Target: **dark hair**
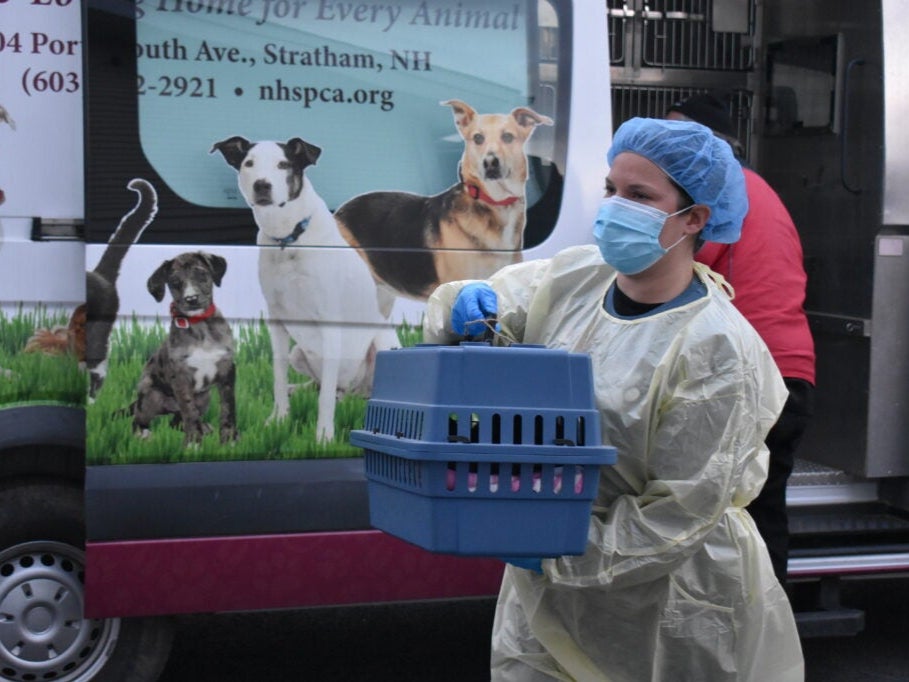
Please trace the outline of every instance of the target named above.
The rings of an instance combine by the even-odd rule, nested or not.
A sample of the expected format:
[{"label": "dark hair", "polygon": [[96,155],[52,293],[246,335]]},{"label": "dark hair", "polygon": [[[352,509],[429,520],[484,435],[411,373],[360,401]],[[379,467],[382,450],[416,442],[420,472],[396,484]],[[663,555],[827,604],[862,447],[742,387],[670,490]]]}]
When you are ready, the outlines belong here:
[{"label": "dark hair", "polygon": [[680,195],[677,211],[693,206],[695,202],[685,189],[678,184],[673,178],[667,176],[672,186],[677,189]]},{"label": "dark hair", "polygon": [[723,100],[729,99],[725,97],[721,98],[709,93],[702,93],[693,95],[670,106],[667,113],[672,112],[678,112],[689,119],[711,128],[714,132],[729,138],[735,138],[735,131],[727,104]]},{"label": "dark hair", "polygon": [[718,96],[708,93],[702,93],[693,95],[670,106],[667,113],[676,112],[688,119],[709,127],[717,137],[730,145],[736,158],[740,160],[745,159],[745,149],[743,144],[738,140],[727,102],[729,101],[728,95]]},{"label": "dark hair", "polygon": [[[669,177],[669,180],[672,186],[678,190],[679,194],[678,210],[680,211],[691,207],[695,205],[694,201],[686,191],[676,181]],[[697,253],[704,244],[705,242],[700,232],[695,237],[693,248],[694,253]]]}]

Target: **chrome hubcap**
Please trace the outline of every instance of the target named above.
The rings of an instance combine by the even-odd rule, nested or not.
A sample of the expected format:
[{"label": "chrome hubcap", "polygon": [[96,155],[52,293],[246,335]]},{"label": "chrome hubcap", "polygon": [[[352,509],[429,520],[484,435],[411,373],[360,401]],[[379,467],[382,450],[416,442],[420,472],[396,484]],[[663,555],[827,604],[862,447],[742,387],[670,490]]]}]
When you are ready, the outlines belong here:
[{"label": "chrome hubcap", "polygon": [[83,619],[83,555],[81,551],[66,544],[54,542],[31,542],[11,547],[0,553],[0,679],[25,682],[51,680],[58,682],[73,682],[90,679],[105,663],[116,642],[120,626],[119,619],[93,620]]}]

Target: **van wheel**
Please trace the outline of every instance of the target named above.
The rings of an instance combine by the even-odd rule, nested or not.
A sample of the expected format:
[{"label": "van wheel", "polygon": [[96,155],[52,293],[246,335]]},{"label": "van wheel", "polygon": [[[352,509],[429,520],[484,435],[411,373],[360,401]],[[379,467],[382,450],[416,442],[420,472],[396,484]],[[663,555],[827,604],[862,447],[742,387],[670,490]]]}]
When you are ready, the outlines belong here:
[{"label": "van wheel", "polygon": [[87,619],[83,617],[84,595],[83,506],[81,489],[54,482],[7,483],[0,490],[0,680],[20,682],[51,680],[55,682],[152,682],[157,679],[167,660],[172,640],[172,628],[169,620],[157,618],[131,619]]}]

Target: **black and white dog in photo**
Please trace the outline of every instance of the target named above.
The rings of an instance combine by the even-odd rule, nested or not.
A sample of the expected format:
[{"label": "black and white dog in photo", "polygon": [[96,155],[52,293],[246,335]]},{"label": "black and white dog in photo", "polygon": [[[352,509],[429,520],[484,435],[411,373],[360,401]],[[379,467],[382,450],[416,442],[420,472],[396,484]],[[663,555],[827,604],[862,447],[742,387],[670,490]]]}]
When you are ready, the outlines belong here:
[{"label": "black and white dog in photo", "polygon": [[172,426],[183,428],[185,445],[197,444],[213,428],[202,420],[210,402],[212,388],[217,387],[220,400],[220,416],[219,431],[221,444],[235,441],[238,436],[236,423],[234,341],[231,328],[214,303],[213,292],[215,286],[219,286],[226,271],[227,261],[219,256],[201,252],[182,254],[161,264],[147,281],[148,290],[157,301],[161,301],[168,289],[172,298],[170,309],[171,321],[167,339],[145,364],[137,389],[137,399],[133,405],[133,427],[141,437],[148,437],[152,420],[160,415],[173,415]]},{"label": "black and white dog in photo", "polygon": [[252,211],[258,230],[260,286],[268,307],[268,325],[272,344],[274,371],[274,409],[269,420],[285,418],[289,411],[289,366],[319,385],[316,439],[334,440],[334,417],[337,397],[349,392],[367,395],[372,387],[376,352],[400,345],[392,323],[379,310],[374,280],[364,260],[342,239],[330,210],[303,172],[319,158],[321,149],[296,137],[283,142],[267,141],[252,142],[243,137],[235,136],[215,143],[211,151],[218,151],[238,174],[238,187]]}]

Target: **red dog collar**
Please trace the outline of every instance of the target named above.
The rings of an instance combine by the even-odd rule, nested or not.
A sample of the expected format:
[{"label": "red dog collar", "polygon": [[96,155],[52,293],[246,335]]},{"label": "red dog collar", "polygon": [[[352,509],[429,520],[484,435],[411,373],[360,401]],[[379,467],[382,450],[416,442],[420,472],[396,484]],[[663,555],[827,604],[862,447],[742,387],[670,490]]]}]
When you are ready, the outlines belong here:
[{"label": "red dog collar", "polygon": [[468,184],[465,187],[469,195],[475,200],[479,200],[494,206],[510,206],[518,201],[518,196],[511,196],[500,201],[495,200],[490,196],[480,187],[476,185]]},{"label": "red dog collar", "polygon": [[216,308],[213,302],[201,314],[194,316],[183,316],[179,314],[174,303],[172,301],[170,310],[175,326],[181,329],[189,328],[193,324],[197,323],[210,317],[215,313]]}]

